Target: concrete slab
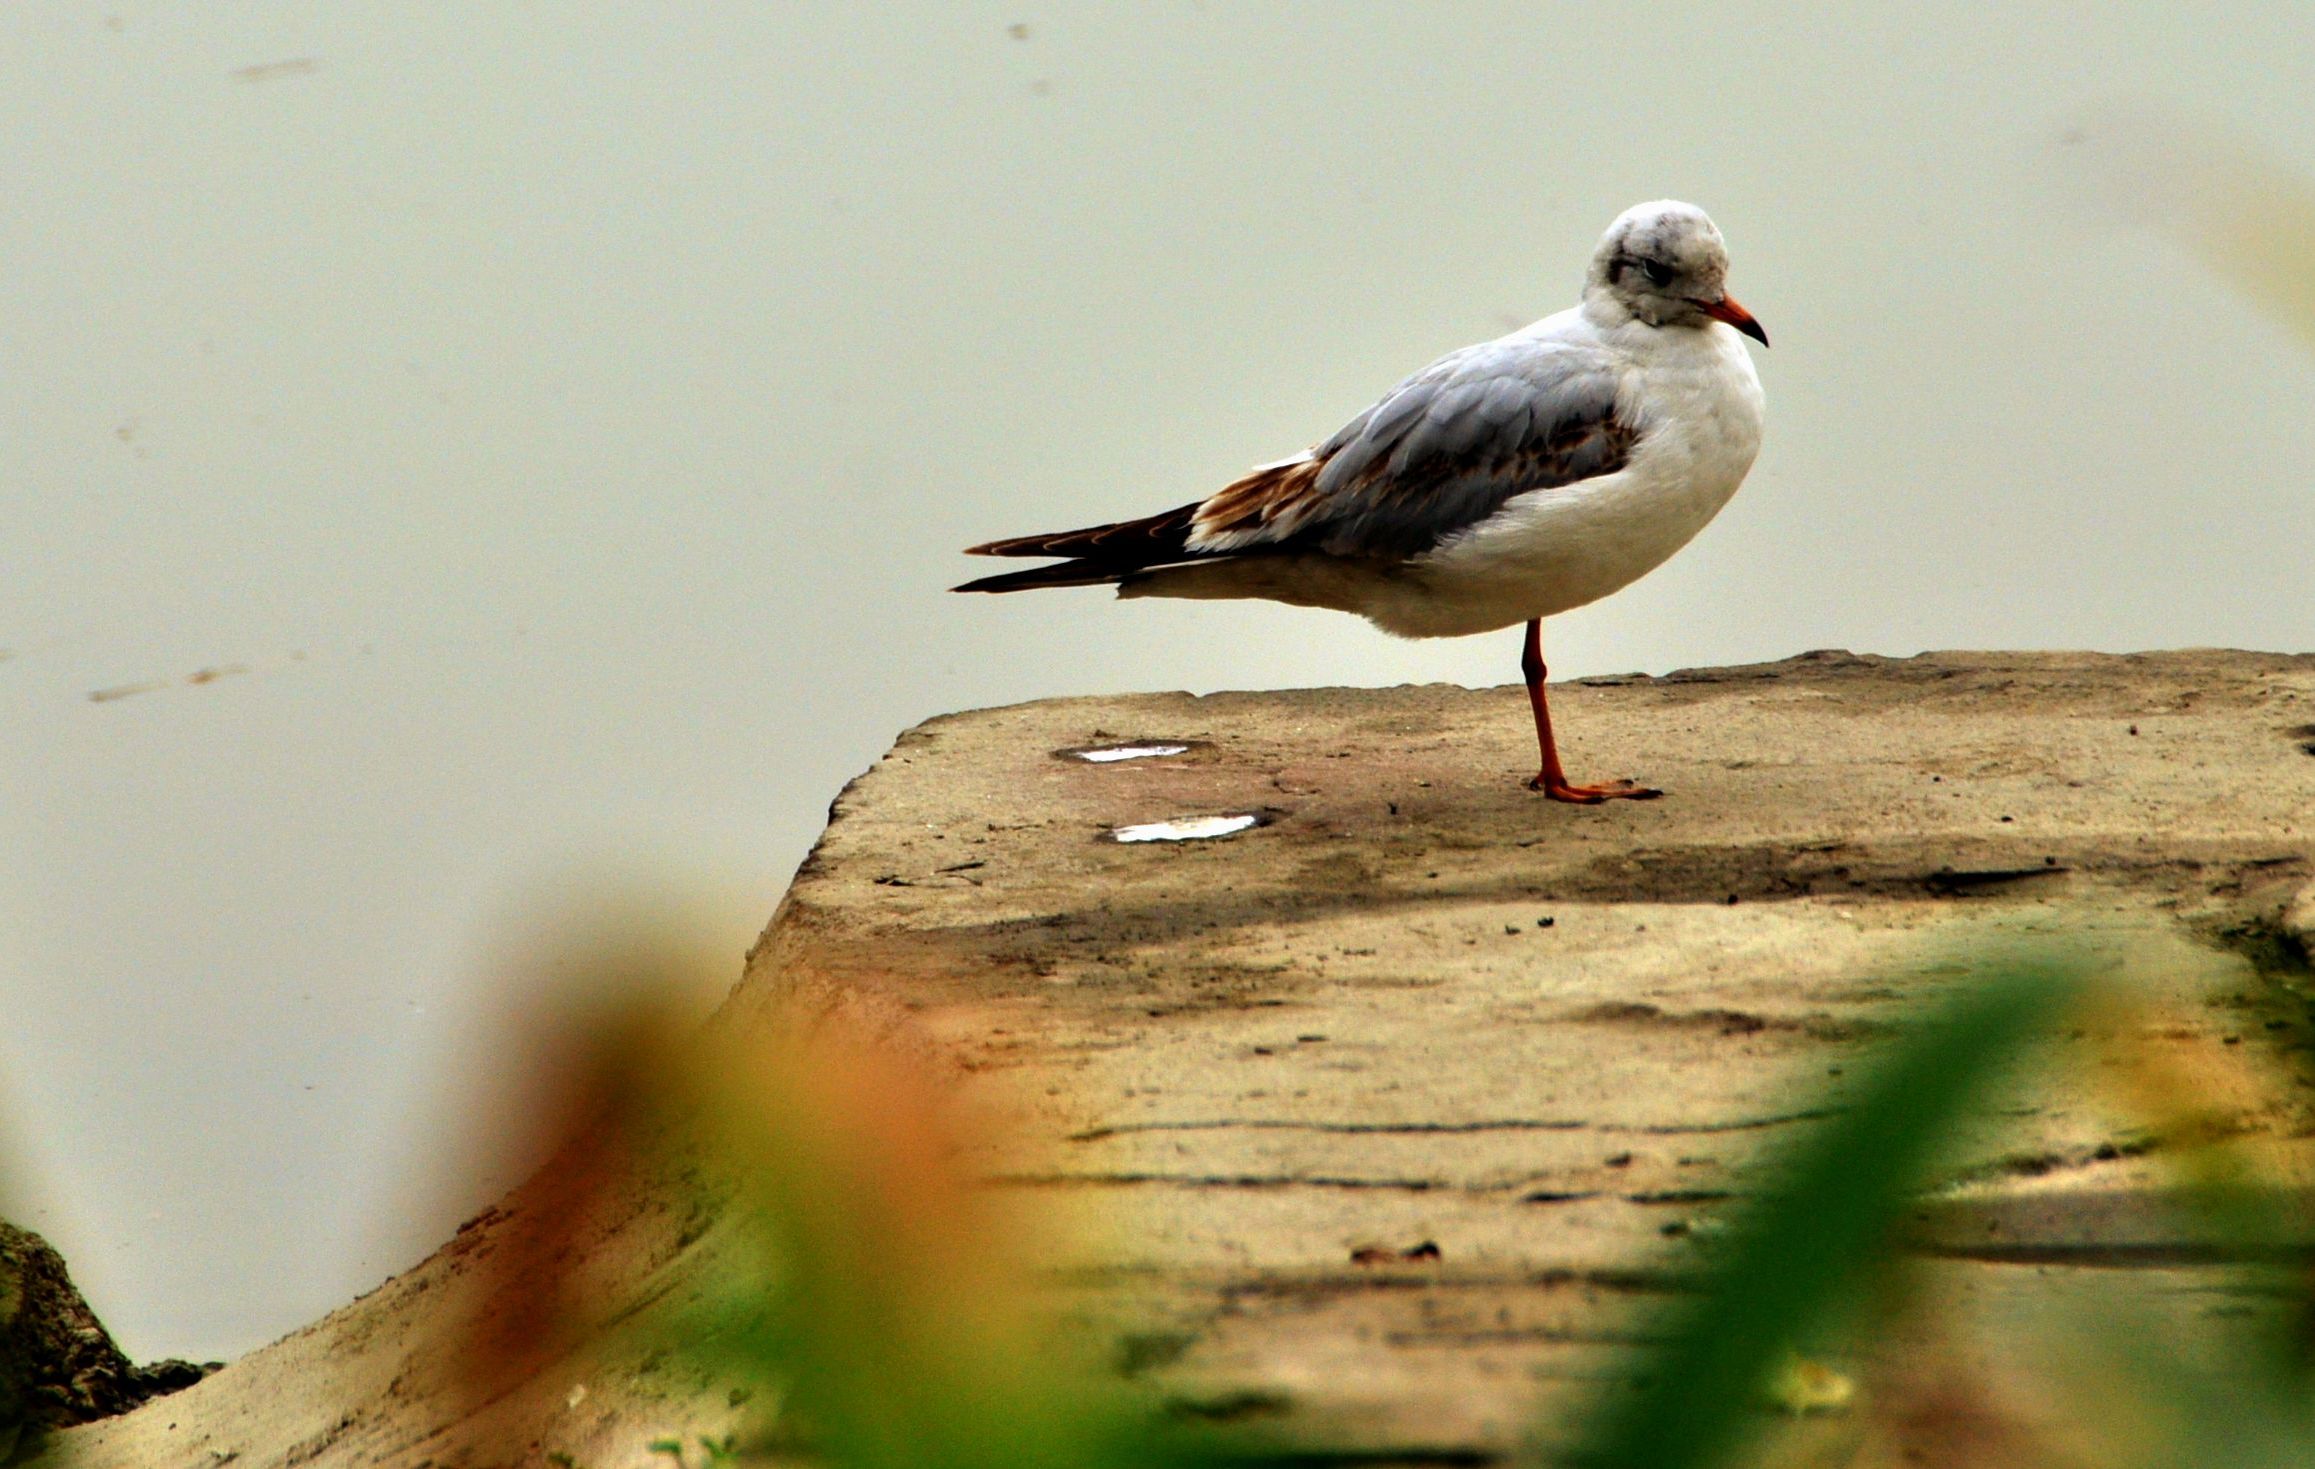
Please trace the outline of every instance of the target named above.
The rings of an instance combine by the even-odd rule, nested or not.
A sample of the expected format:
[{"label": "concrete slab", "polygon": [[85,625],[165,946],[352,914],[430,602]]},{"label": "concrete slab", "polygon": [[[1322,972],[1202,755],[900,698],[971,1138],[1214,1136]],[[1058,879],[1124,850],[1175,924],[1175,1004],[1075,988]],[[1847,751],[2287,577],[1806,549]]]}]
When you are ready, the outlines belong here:
[{"label": "concrete slab", "polygon": [[[1533,762],[1520,691],[1422,688],[1064,700],[931,720],[847,788],[718,1023],[743,1032],[831,1002],[907,1015],[975,1099],[1011,1119],[1009,1140],[976,1160],[987,1184],[1063,1220],[1051,1265],[1057,1305],[1190,1411],[1259,1416],[1312,1443],[1466,1463],[1509,1452],[1629,1368],[1655,1302],[1694,1276],[1720,1211],[1755,1185],[1761,1150],[1816,1124],[1865,1048],[1966,976],[1986,935],[2073,935],[2137,971],[2153,1007],[2112,1020],[2213,1086],[2226,1125],[2286,1180],[2309,1181],[2307,1089],[2289,1084],[2314,1036],[2290,930],[2315,904],[2315,657],[2191,651],[2133,656],[1947,652],[1898,661],[1825,652],[1770,665],[1576,683],[1553,693],[1576,777],[1636,776],[1669,792],[1663,801],[1573,809],[1521,789]],[[564,1447],[582,1462],[621,1462],[670,1429],[713,1431],[727,1416],[712,1382],[670,1387],[627,1358],[582,1361],[451,1424],[425,1360],[477,1254],[509,1225],[490,1218],[412,1274],[163,1405],[74,1435],[92,1465],[162,1463],[161,1408],[248,1463],[485,1463],[491,1445]],[[2095,1084],[2105,1036],[2092,1024],[2069,1042],[2080,1064],[2020,1085],[1954,1155],[1951,1186],[1919,1222],[1948,1313],[2062,1296],[2090,1275],[2188,1317],[2209,1307],[2215,1275],[2175,1254],[2162,1143]],[[717,1246],[643,1193],[602,1219],[591,1269],[606,1293],[679,1300]],[[1249,816],[1231,835],[1120,842],[1121,828]],[[1120,745],[1160,752],[1089,762]]]}]

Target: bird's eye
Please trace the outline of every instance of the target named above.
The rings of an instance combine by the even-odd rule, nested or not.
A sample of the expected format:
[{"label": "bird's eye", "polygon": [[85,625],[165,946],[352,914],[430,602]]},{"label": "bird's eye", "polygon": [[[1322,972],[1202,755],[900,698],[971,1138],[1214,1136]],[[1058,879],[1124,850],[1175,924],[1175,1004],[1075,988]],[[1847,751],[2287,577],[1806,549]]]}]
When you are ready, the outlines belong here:
[{"label": "bird's eye", "polygon": [[1641,267],[1650,282],[1655,286],[1661,288],[1669,285],[1674,275],[1673,267],[1667,263],[1655,260],[1644,260]]}]

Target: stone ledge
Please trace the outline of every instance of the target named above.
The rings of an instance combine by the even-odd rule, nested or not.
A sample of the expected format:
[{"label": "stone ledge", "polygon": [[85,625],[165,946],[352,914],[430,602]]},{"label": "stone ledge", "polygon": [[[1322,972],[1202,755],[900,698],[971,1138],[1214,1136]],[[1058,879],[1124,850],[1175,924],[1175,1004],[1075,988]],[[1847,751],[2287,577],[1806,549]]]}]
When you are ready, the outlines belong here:
[{"label": "stone ledge", "polygon": [[[1257,1413],[1312,1442],[1477,1461],[1507,1451],[1629,1364],[1652,1302],[1692,1277],[1719,1208],[1749,1190],[1759,1150],[1836,1104],[1846,1062],[1959,974],[1982,934],[2085,933],[2136,965],[2165,1010],[2156,1042],[2215,1077],[2248,1051],[2297,1067],[2312,1044],[2296,913],[2315,900],[2315,657],[2200,651],[2138,655],[1946,653],[1901,660],[1818,653],[1774,664],[1572,684],[1554,694],[1571,771],[1645,778],[1666,800],[1583,809],[1548,804],[1519,786],[1532,764],[1521,692],[1443,687],[1062,700],[930,720],[846,789],[718,1024],[756,1027],[794,1007],[840,1003],[902,1014],[949,1059],[964,1089],[1015,1119],[1015,1144],[979,1160],[988,1181],[1071,1222],[1052,1263],[1062,1308],[1112,1334],[1120,1366],[1203,1414]],[[324,1465],[486,1461],[506,1445],[547,1444],[587,1462],[641,1462],[653,1436],[723,1430],[729,1413],[608,1348],[460,1419],[442,1345],[520,1194],[419,1268],[171,1402],[70,1435],[92,1466],[194,1461],[185,1452]],[[1958,1311],[2126,1290],[2187,1317],[2207,1307],[2210,1265],[2166,1247],[2162,1151],[2068,1073],[2033,1083],[1966,1147],[1920,1229],[1935,1292]],[[598,1287],[672,1310],[714,1250],[643,1197],[605,1211],[586,1267]],[[2308,1184],[2309,1104],[2247,1083],[2218,1099],[2244,1140],[2283,1180]],[[1239,813],[1258,824],[1210,841],[1118,843],[1118,828]],[[1076,753],[1123,743],[1171,752],[1102,763]]]}]

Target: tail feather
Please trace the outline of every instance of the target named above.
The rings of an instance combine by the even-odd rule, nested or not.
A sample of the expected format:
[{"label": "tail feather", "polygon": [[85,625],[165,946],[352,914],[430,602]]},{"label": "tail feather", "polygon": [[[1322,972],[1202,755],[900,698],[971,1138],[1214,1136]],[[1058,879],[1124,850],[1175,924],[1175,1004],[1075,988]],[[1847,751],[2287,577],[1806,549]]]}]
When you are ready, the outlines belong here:
[{"label": "tail feather", "polygon": [[984,577],[953,587],[951,591],[1001,593],[1039,588],[1089,586],[1117,584],[1139,569],[1077,559],[1056,564]]},{"label": "tail feather", "polygon": [[968,548],[967,554],[1011,557],[1044,556],[1074,558],[1125,569],[1182,559],[1191,554],[1187,549],[1187,539],[1199,501],[1158,515],[1065,532],[1034,535],[990,542]]}]

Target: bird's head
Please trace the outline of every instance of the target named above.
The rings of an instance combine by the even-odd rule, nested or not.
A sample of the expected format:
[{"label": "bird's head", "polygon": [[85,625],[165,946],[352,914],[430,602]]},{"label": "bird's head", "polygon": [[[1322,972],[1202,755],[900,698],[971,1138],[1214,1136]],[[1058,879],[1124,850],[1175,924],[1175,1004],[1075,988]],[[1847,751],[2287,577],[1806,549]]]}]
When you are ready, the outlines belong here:
[{"label": "bird's head", "polygon": [[1710,320],[1722,321],[1767,346],[1768,337],[1757,321],[1728,295],[1724,285],[1729,261],[1720,231],[1700,208],[1683,202],[1664,200],[1633,206],[1616,219],[1603,236],[1591,264],[1586,286],[1586,301],[1603,298],[1634,318],[1658,327],[1702,327]]}]

